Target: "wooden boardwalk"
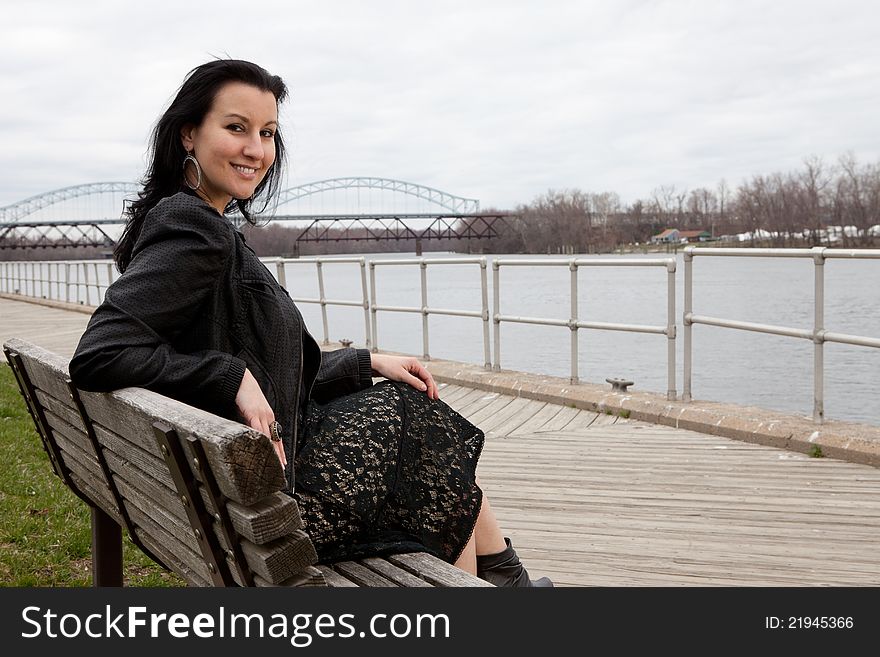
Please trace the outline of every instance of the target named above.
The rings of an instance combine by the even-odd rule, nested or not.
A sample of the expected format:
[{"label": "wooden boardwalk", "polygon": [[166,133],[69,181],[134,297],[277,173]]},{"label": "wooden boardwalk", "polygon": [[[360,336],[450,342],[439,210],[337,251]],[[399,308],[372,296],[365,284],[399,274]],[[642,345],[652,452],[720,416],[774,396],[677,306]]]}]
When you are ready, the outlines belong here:
[{"label": "wooden boardwalk", "polygon": [[[802,454],[520,398],[446,384],[440,397],[486,431],[487,439],[480,467],[480,478],[502,524],[533,574],[550,576],[561,586],[878,586],[880,576],[880,469],[831,459],[812,459]],[[0,298],[0,341],[17,336],[70,356],[88,320],[88,315]]]}]

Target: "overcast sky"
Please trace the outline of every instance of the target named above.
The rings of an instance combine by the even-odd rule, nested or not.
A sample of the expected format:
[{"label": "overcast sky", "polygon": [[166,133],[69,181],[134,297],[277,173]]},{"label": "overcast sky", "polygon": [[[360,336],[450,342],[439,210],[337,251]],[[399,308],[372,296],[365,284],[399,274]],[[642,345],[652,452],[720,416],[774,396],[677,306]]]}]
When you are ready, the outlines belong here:
[{"label": "overcast sky", "polygon": [[794,170],[810,154],[833,160],[851,150],[863,163],[880,160],[880,3],[873,1],[632,1],[592,0],[348,1],[130,2],[1,0],[4,30],[0,43],[0,206],[55,188],[96,181],[136,181],[143,172],[148,131],[191,68],[216,56],[250,59],[284,78],[293,94],[280,115],[291,152],[289,186],[340,176],[378,176],[412,181],[481,201],[483,207],[511,208],[553,188],[618,192],[625,202],[648,197],[660,184],[688,188],[715,186],[722,177],[733,187],[752,174]]}]

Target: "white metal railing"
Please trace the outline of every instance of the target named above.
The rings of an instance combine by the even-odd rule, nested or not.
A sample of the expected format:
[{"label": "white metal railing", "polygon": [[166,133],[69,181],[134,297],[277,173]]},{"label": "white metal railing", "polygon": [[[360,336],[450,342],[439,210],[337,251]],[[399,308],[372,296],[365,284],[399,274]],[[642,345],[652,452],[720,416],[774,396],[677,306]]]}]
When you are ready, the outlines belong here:
[{"label": "white metal railing", "polygon": [[[115,279],[117,271],[112,260],[67,260],[65,261],[12,261],[0,262],[0,290],[7,293],[89,305],[97,305],[103,300],[104,292]],[[94,288],[96,300],[95,304],[91,304],[91,292]],[[106,270],[105,280],[101,281],[100,270]]]},{"label": "white metal railing", "polygon": [[[285,268],[285,264],[316,264],[319,292],[319,298],[291,297],[294,302],[302,303],[319,304],[321,308],[323,331],[323,344],[329,344],[329,334],[327,306],[333,305],[337,306],[360,307],[364,308],[365,336],[365,345],[369,350],[374,342],[371,337],[370,314],[370,305],[367,291],[366,274],[366,261],[364,257],[339,258],[274,258],[276,269],[276,276],[281,286],[287,288]],[[326,264],[356,264],[360,265],[362,297],[360,301],[354,300],[326,299],[322,266]]]},{"label": "white metal railing", "polygon": [[[579,378],[578,330],[586,329],[624,331],[667,335],[667,399],[676,400],[675,371],[675,342],[676,336],[675,313],[675,282],[676,262],[675,258],[653,259],[574,259],[565,260],[494,259],[493,264],[493,295],[494,311],[493,315],[495,352],[494,369],[500,369],[501,340],[500,324],[506,322],[568,327],[571,331],[571,383],[577,383]],[[655,266],[665,267],[667,271],[667,321],[665,326],[658,326],[582,321],[578,314],[578,272],[580,267],[599,267],[603,266],[628,267]],[[552,319],[502,315],[500,311],[500,270],[501,266],[568,266],[571,273],[570,304],[570,317],[566,319]]]},{"label": "white metal railing", "polygon": [[[813,420],[820,424],[824,418],[824,342],[831,342],[870,347],[880,348],[880,338],[851,335],[826,331],[824,324],[824,264],[828,258],[847,259],[880,259],[880,249],[832,249],[821,247],[795,249],[769,248],[714,248],[689,246],[684,249],[685,280],[683,321],[684,329],[684,362],[683,401],[692,401],[692,324],[701,324],[811,340],[814,345],[814,387]],[[801,258],[811,258],[814,263],[814,324],[811,330],[726,319],[693,314],[693,260],[694,256]]]},{"label": "white metal railing", "polygon": [[[486,257],[478,258],[430,258],[374,260],[370,261],[371,300],[373,351],[378,351],[378,340],[377,315],[378,311],[413,313],[420,313],[422,318],[423,357],[430,360],[428,318],[430,314],[451,316],[476,317],[483,320],[484,367],[491,368],[489,333],[489,323],[487,273]],[[427,265],[460,265],[462,264],[478,264],[480,268],[482,311],[472,311],[432,308],[428,306],[427,289]],[[376,266],[394,266],[397,265],[416,265],[420,266],[421,284],[421,307],[380,306],[377,302],[375,270]]]}]

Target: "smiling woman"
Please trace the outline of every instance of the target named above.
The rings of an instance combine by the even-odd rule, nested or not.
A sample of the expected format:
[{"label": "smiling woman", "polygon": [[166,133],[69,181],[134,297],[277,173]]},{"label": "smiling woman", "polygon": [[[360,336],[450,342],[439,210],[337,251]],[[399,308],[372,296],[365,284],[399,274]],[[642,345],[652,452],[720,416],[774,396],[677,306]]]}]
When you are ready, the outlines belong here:
[{"label": "smiling woman", "polygon": [[[249,426],[269,438],[286,476],[286,492],[297,500],[304,524],[322,562],[425,550],[499,586],[551,586],[546,577],[533,583],[500,529],[476,478],[476,467],[484,442],[483,432],[441,401],[432,375],[414,358],[375,354],[360,348],[323,353],[306,328],[299,310],[225,214],[235,208],[249,220],[253,199],[275,193],[285,153],[278,124],[278,104],[287,95],[284,82],[253,63],[221,59],[195,68],[157,125],[152,138],[152,161],[138,200],[129,209],[129,223],[115,254],[122,275],[107,289],[104,302],[95,311],[68,367],[74,383],[83,390],[108,391],[131,386],[144,387]],[[373,376],[388,379],[374,386]]]},{"label": "smiling woman", "polygon": [[218,91],[211,109],[200,125],[188,124],[182,130],[182,142],[187,151],[185,174],[186,183],[221,214],[233,199],[249,199],[275,161],[275,136],[278,124],[276,98],[272,93],[241,82],[229,82]]}]

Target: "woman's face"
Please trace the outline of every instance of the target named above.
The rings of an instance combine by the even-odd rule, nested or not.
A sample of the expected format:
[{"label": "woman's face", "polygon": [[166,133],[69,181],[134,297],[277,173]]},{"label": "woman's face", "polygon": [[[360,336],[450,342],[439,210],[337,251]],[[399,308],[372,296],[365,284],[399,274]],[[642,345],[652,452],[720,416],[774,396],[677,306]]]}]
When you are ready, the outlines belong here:
[{"label": "woman's face", "polygon": [[[277,129],[277,105],[274,94],[240,82],[230,82],[220,88],[208,113],[199,127],[189,124],[182,129],[181,136],[184,148],[195,156],[201,168],[202,175],[198,193],[222,214],[226,206],[233,198],[244,199],[251,197],[275,160],[275,145],[274,136]],[[185,170],[188,181],[195,184],[196,176],[193,166],[188,165]]]}]

